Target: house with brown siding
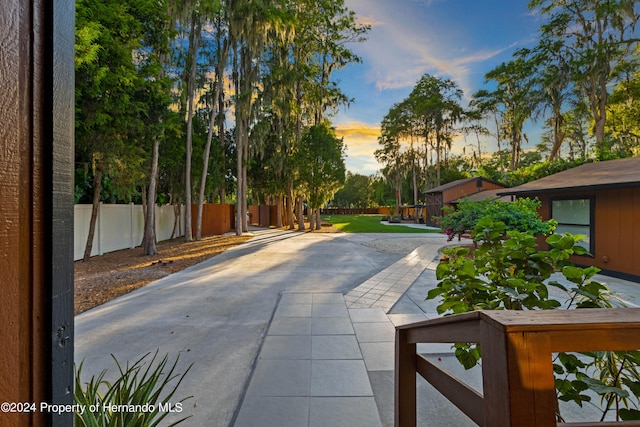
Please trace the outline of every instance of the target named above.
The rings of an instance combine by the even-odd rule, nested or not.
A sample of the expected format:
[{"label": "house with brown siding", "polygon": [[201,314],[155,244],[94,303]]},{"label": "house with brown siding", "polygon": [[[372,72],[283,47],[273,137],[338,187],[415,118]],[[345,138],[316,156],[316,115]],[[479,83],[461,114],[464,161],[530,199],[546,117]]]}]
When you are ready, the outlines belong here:
[{"label": "house with brown siding", "polygon": [[543,178],[517,187],[511,188],[500,193],[520,197],[537,197],[541,202],[540,214],[544,220],[554,219],[559,223],[556,232],[569,232],[586,236],[581,243],[591,254],[590,256],[574,256],[572,261],[580,265],[592,265],[602,269],[604,273],[633,280],[640,280],[640,157],[590,163]]},{"label": "house with brown siding", "polygon": [[429,225],[435,225],[434,221],[434,217],[443,216],[443,207],[456,203],[459,199],[477,194],[484,191],[504,189],[505,185],[483,177],[474,177],[454,181],[439,186],[424,192],[426,210],[425,215],[425,222]]}]

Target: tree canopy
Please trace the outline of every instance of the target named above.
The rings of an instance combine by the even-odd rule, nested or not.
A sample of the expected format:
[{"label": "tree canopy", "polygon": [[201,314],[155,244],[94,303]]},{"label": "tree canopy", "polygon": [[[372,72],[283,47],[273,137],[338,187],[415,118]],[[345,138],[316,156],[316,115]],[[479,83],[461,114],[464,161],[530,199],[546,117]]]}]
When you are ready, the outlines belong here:
[{"label": "tree canopy", "polygon": [[[528,6],[541,20],[536,43],[513,52],[513,57],[486,73],[486,86],[465,97],[457,82],[441,75],[423,74],[405,98],[391,106],[383,118],[375,157],[383,168],[373,177],[347,174],[345,191],[336,193],[346,180],[323,174],[323,184],[312,183],[309,166],[337,146],[344,157],[344,144],[338,144],[330,122],[339,107],[346,107],[354,100],[336,78],[336,71],[361,60],[352,46],[365,42],[369,29],[342,0],[268,0],[257,2],[230,0],[77,0],[76,14],[76,202],[94,203],[94,222],[99,202],[196,203],[200,206],[195,223],[201,223],[201,205],[212,202],[237,204],[237,233],[246,230],[246,205],[260,201],[278,205],[278,224],[303,227],[303,206],[322,207],[337,193],[335,204],[362,205],[420,203],[424,190],[461,178],[480,174],[511,185],[587,161],[640,155],[638,41],[635,27],[639,17],[637,1],[575,0],[530,0]],[[155,251],[152,209],[145,218],[145,251]],[[530,140],[526,125],[535,125],[545,130],[538,142]]]}]

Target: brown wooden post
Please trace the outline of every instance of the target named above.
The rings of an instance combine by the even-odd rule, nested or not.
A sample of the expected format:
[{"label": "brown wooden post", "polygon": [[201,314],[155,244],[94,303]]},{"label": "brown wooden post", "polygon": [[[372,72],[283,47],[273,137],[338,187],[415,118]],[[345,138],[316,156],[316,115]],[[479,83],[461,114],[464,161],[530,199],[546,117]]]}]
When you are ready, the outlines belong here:
[{"label": "brown wooden post", "polygon": [[481,331],[483,374],[483,388],[486,426],[521,426],[538,425],[542,426],[555,425],[555,414],[556,404],[554,380],[551,359],[549,332],[519,332],[509,333],[487,322],[481,322]]},{"label": "brown wooden post", "polygon": [[[506,349],[507,345],[504,333],[486,322],[480,322],[480,337],[482,357],[482,370],[485,426],[493,426],[497,427],[510,426],[510,406],[504,403],[509,402],[510,394],[508,376],[507,354]],[[493,404],[495,402],[502,402],[498,405]]]},{"label": "brown wooden post", "polygon": [[396,329],[395,350],[395,427],[415,427],[417,423],[416,390],[416,344],[409,344],[407,338],[408,331],[403,329]]},{"label": "brown wooden post", "polygon": [[556,399],[550,342],[551,332],[545,330],[540,332],[515,332],[507,335],[507,356],[509,369],[510,389],[518,392],[511,392],[510,401],[512,426],[544,425],[556,425]]},{"label": "brown wooden post", "polygon": [[41,403],[72,404],[73,397],[73,226],[74,38],[74,2],[46,0],[3,0],[0,10],[0,328],[0,402],[36,404],[28,412],[16,413],[0,411],[0,425],[4,427],[23,426],[68,426],[73,424],[72,412],[58,416],[42,410]]}]

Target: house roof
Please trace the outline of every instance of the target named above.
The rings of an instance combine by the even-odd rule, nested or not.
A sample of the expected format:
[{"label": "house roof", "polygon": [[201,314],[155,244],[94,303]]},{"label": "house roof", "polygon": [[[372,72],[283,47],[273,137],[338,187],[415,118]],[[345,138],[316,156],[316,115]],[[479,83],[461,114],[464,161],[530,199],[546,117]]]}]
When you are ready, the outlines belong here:
[{"label": "house roof", "polygon": [[504,185],[500,183],[487,178],[481,177],[471,177],[473,178],[468,178],[456,180],[439,186],[428,190],[421,194],[428,194],[433,193],[442,192],[451,188],[454,188],[458,186],[463,185],[476,180],[480,179],[486,182],[490,182],[504,187]]},{"label": "house roof", "polygon": [[616,187],[628,187],[640,185],[640,157],[629,158],[589,163],[570,169],[515,187],[499,191],[500,195],[517,194],[532,194],[568,190],[588,190]]}]

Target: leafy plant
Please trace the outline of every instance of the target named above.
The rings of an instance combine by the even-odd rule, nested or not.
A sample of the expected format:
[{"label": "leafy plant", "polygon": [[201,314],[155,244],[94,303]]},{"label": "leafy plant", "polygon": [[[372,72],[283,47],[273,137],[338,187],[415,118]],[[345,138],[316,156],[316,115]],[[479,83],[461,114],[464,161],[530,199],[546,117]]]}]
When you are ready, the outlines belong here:
[{"label": "leafy plant", "polygon": [[464,200],[459,203],[456,209],[449,207],[444,208],[444,216],[436,218],[437,223],[445,230],[451,241],[456,234],[460,240],[461,235],[476,228],[481,220],[487,217],[505,224],[506,230],[516,230],[536,235],[552,233],[557,224],[554,220],[543,221],[538,213],[540,203],[538,199],[520,198],[513,202],[483,200],[477,201]]},{"label": "leafy plant", "polygon": [[[478,310],[527,310],[568,308],[607,308],[624,304],[603,284],[592,279],[600,270],[595,267],[578,268],[568,259],[572,254],[589,255],[578,243],[583,236],[567,234],[553,234],[545,239],[551,249],[544,251],[538,250],[538,239],[531,234],[509,229],[505,223],[486,217],[478,221],[472,235],[479,244],[473,251],[471,247],[451,247],[443,250],[445,257],[436,268],[437,286],[428,292],[427,299],[442,298],[437,310],[439,314],[452,314]],[[577,354],[559,353],[553,363],[558,400],[580,404],[591,401],[590,392],[601,396],[602,419],[615,407],[616,418],[624,420],[640,419],[639,403],[640,391],[640,351],[623,352],[593,352]],[[481,357],[481,349],[475,344],[459,343],[454,345],[456,358],[468,369],[476,365]],[[549,296],[549,285],[567,292],[567,299],[561,302]],[[571,285],[566,286],[554,280],[549,280],[554,272],[560,272]]]},{"label": "leafy plant", "polygon": [[[178,357],[168,369],[168,354],[159,360],[157,350],[149,362],[144,362],[151,353],[148,353],[131,365],[128,362],[124,368],[112,354],[112,357],[121,375],[112,383],[105,380],[106,369],[83,385],[80,379],[84,361],[75,371],[75,389],[74,393],[75,403],[85,410],[75,412],[74,422],[75,426],[96,427],[149,427],[156,426],[170,413],[167,409],[177,409],[180,413],[185,398],[173,404],[171,400],[191,366],[182,374],[174,374],[178,361]],[[186,420],[188,416],[169,425],[174,426]]]}]

